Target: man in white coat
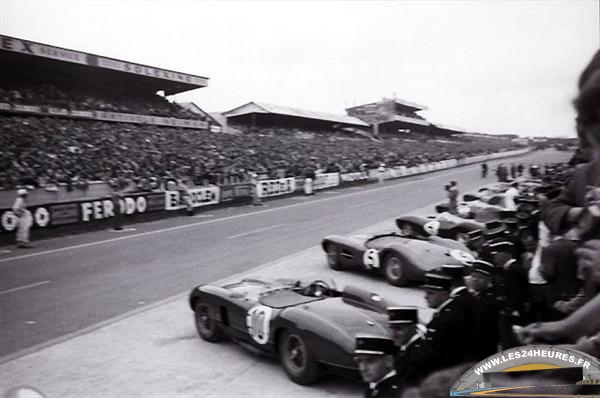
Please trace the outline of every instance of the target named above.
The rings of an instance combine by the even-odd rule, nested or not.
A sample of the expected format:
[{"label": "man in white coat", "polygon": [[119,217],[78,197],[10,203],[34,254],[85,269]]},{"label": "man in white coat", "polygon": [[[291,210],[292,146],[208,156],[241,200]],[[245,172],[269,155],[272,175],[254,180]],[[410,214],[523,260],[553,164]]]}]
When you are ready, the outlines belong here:
[{"label": "man in white coat", "polygon": [[17,219],[16,243],[18,248],[32,248],[29,242],[30,229],[32,224],[32,216],[30,211],[28,211],[25,200],[27,196],[27,189],[19,189],[17,192],[17,197],[12,207],[12,210]]}]

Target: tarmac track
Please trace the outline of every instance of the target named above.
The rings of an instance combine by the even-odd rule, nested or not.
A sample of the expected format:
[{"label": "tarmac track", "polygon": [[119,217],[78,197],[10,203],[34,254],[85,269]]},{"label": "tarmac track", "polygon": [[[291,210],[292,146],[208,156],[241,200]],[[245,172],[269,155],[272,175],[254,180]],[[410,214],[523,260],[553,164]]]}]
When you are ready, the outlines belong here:
[{"label": "tarmac track", "polygon": [[[339,284],[359,283],[401,301],[425,306],[419,289],[396,289],[381,281],[358,274],[340,274],[327,269],[318,245],[323,236],[330,233],[346,234],[370,226],[394,228],[389,219],[444,199],[443,185],[454,178],[463,192],[493,181],[479,179],[479,164],[413,178],[320,193],[311,198],[295,197],[270,202],[263,208],[245,207],[208,211],[195,218],[177,218],[135,225],[135,230],[119,234],[104,231],[40,241],[33,250],[0,254],[0,312],[3,326],[0,330],[0,386],[32,384],[60,396],[140,396],[140,390],[147,396],[224,396],[236,391],[245,396],[266,396],[257,383],[261,376],[253,370],[257,362],[261,370],[277,374],[277,381],[287,396],[292,390],[305,397],[307,389],[290,383],[273,361],[243,353],[233,344],[216,346],[198,343],[185,297],[191,287],[244,273],[281,277],[334,277]],[[319,385],[319,395],[338,396],[359,391],[346,382],[333,380]],[[547,151],[525,155],[518,161],[540,163],[569,159],[570,153]],[[236,365],[244,375],[233,383],[226,377]],[[156,379],[155,372],[163,367],[165,358],[171,371]],[[209,359],[211,366],[201,371],[197,366],[198,358]],[[192,366],[197,374],[181,374]],[[198,395],[209,385],[213,392]],[[200,383],[197,371],[206,372]],[[229,380],[228,390],[219,384]]]}]

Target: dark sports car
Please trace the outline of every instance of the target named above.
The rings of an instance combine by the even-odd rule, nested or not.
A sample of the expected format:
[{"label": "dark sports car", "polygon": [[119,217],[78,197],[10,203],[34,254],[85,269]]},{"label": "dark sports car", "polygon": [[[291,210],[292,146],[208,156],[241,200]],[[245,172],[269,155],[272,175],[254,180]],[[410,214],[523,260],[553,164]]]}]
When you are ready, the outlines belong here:
[{"label": "dark sports car", "polygon": [[334,235],[326,236],[322,242],[323,249],[326,253],[329,266],[334,270],[357,269],[383,274],[389,283],[398,286],[403,286],[412,281],[417,282],[423,281],[426,272],[439,268],[445,264],[461,264],[474,259],[473,253],[463,244],[457,241],[413,232],[407,233],[403,230],[374,235],[366,235],[344,236]]},{"label": "dark sports car", "polygon": [[328,372],[355,378],[359,377],[357,366],[353,359],[353,351],[355,347],[355,336],[360,333],[382,336],[391,336],[387,326],[387,303],[378,295],[349,285],[342,291],[337,290],[324,281],[319,280],[306,284],[296,281],[257,279],[245,279],[239,282],[221,286],[205,285],[194,288],[189,297],[190,306],[194,310],[196,328],[201,338],[210,342],[217,342],[229,337],[245,345],[279,357],[281,364],[290,379],[299,384],[310,384]]},{"label": "dark sports car", "polygon": [[423,236],[427,236],[434,235],[443,238],[456,240],[466,245],[469,240],[468,233],[477,230],[485,230],[485,222],[477,219],[466,218],[446,212],[442,212],[436,216],[423,217],[415,216],[403,216],[396,219],[396,222],[403,235],[408,235],[417,234]]}]

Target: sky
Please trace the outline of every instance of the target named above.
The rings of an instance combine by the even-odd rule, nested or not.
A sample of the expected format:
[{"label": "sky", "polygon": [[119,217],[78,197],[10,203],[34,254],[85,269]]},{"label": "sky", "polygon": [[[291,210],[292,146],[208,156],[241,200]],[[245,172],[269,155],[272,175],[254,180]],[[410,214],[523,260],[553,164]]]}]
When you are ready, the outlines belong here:
[{"label": "sky", "polygon": [[254,101],[343,115],[345,108],[392,97],[427,106],[421,115],[433,122],[474,132],[528,136],[575,136],[571,102],[576,94],[576,82],[580,73],[600,45],[600,14],[599,1],[370,1],[161,1],[0,0],[0,34],[198,75],[210,78],[208,87],[177,95],[175,101],[192,101],[208,112],[220,112]]}]

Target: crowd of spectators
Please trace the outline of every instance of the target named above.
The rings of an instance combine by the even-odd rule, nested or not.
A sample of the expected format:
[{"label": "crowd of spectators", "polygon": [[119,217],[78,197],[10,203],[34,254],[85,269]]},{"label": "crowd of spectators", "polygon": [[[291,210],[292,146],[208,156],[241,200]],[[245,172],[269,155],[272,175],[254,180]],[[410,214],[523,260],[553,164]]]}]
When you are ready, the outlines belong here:
[{"label": "crowd of spectators", "polygon": [[0,102],[25,105],[50,106],[72,110],[104,111],[146,115],[182,118],[183,119],[204,119],[204,117],[167,100],[167,99],[147,90],[137,90],[130,87],[121,87],[112,85],[108,87],[100,85],[92,87],[82,84],[60,84],[60,88],[56,85],[43,80],[38,81],[31,77],[26,80],[10,79],[0,79]]},{"label": "crowd of spectators", "polygon": [[406,166],[510,149],[510,143],[506,141],[466,138],[452,141],[442,140],[426,140],[421,136],[372,139],[353,133],[309,132],[293,129],[255,129],[237,134],[212,133],[190,129],[48,117],[26,116],[4,116],[0,121],[0,187],[5,189],[23,185],[41,186],[56,183],[74,184],[85,186],[85,181],[131,180],[138,182],[158,178],[190,178],[199,185],[245,180],[251,171],[264,178],[270,177],[299,176],[318,170],[325,172],[349,172],[378,167],[383,162],[387,167]]}]

